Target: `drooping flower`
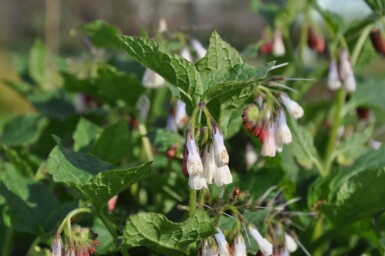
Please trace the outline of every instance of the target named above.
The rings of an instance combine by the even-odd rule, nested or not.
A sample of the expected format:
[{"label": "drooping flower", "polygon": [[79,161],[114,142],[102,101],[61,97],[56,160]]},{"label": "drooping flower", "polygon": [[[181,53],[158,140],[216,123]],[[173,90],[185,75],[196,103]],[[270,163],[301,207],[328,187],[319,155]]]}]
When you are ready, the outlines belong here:
[{"label": "drooping flower", "polygon": [[187,170],[189,175],[198,174],[204,173],[203,172],[203,167],[202,163],[196,143],[194,138],[192,138],[191,134],[188,134],[186,140],[187,158]]},{"label": "drooping flower", "polygon": [[285,233],[285,241],[286,247],[288,251],[289,252],[291,253],[297,250],[298,246],[296,242],[292,236],[291,236],[287,233]]},{"label": "drooping flower", "polygon": [[242,235],[238,232],[233,241],[232,247],[233,251],[233,256],[247,256],[247,251],[245,241]]},{"label": "drooping flower", "polygon": [[165,81],[165,79],[155,72],[148,68],[146,68],[142,79],[142,83],[144,87],[153,89],[158,88],[164,85]]},{"label": "drooping flower", "polygon": [[229,156],[227,152],[226,148],[224,144],[224,139],[219,127],[213,127],[213,139],[214,153],[216,165],[219,167],[221,167],[228,164],[229,162]]},{"label": "drooping flower", "polygon": [[339,78],[338,70],[336,61],[333,59],[331,59],[329,63],[329,67],[328,76],[327,85],[330,90],[336,90],[340,88],[341,86],[341,82]]},{"label": "drooping flower", "polygon": [[168,130],[176,132],[178,128],[176,122],[174,115],[175,114],[171,112],[173,111],[170,111],[167,117],[166,126],[166,127]]},{"label": "drooping flower", "polygon": [[215,185],[220,186],[231,184],[233,181],[232,175],[228,166],[229,165],[224,165],[226,166],[218,167],[217,166],[214,176],[214,181]]},{"label": "drooping flower", "polygon": [[213,146],[210,147],[206,146],[205,150],[204,148],[203,159],[203,165],[204,173],[206,180],[208,184],[212,184],[215,173],[217,168],[215,162],[214,154],[214,150]]},{"label": "drooping flower", "polygon": [[189,179],[188,183],[190,188],[196,190],[200,190],[204,188],[207,188],[207,183],[203,173],[194,173],[189,175]]},{"label": "drooping flower", "polygon": [[377,52],[383,55],[385,55],[385,40],[382,34],[382,33],[381,29],[377,28],[376,28],[372,30],[370,34],[371,41],[373,46]]},{"label": "drooping flower", "polygon": [[161,18],[159,21],[158,26],[158,33],[163,33],[167,31],[168,29],[167,22],[165,18]]},{"label": "drooping flower", "polygon": [[193,49],[194,49],[197,54],[200,60],[202,58],[206,55],[207,51],[199,41],[195,39],[192,39],[191,41],[191,45]]},{"label": "drooping flower", "polygon": [[343,82],[343,86],[347,92],[354,92],[356,88],[356,83],[353,70],[351,63],[349,59],[348,53],[345,49],[341,51],[340,60],[340,66],[341,78]]},{"label": "drooping flower", "polygon": [[231,254],[230,246],[229,246],[228,242],[227,242],[225,237],[221,230],[217,227],[217,234],[215,234],[215,238],[217,242],[219,255],[222,256],[230,256]]},{"label": "drooping flower", "polygon": [[323,53],[325,49],[325,41],[323,37],[315,32],[315,30],[311,27],[309,27],[308,32],[308,38],[307,42],[309,47],[310,48],[314,50],[318,53]]},{"label": "drooping flower", "polygon": [[54,239],[52,243],[52,256],[62,256],[63,249],[63,245],[62,240],[60,234],[56,234]]},{"label": "drooping flower", "polygon": [[277,147],[276,149],[275,134],[275,129],[274,124],[269,124],[266,130],[266,135],[262,143],[263,143],[261,153],[262,156],[268,156],[273,157],[276,155]]},{"label": "drooping flower", "polygon": [[273,54],[276,56],[281,56],[285,55],[286,52],[284,42],[282,37],[282,33],[280,29],[276,29],[274,33],[273,48]]},{"label": "drooping flower", "polygon": [[203,240],[199,251],[199,256],[218,256],[218,247],[215,241],[210,237],[211,238],[205,239]]},{"label": "drooping flower", "polygon": [[246,145],[245,152],[245,160],[247,168],[249,168],[253,166],[257,161],[258,159],[258,155],[255,149],[251,143],[247,143]]},{"label": "drooping flower", "polygon": [[280,153],[284,144],[288,144],[292,142],[292,135],[290,130],[286,122],[285,114],[282,110],[278,112],[278,114],[276,122],[275,137],[275,141],[277,148],[277,149]]},{"label": "drooping flower", "polygon": [[248,230],[250,234],[257,243],[260,250],[264,256],[269,256],[273,254],[273,246],[267,239],[263,238],[259,232],[256,228],[252,226],[248,226]]},{"label": "drooping flower", "polygon": [[300,118],[303,116],[304,112],[303,108],[296,102],[292,100],[285,94],[281,94],[281,98],[283,102],[283,103],[286,107],[288,112],[296,119]]}]

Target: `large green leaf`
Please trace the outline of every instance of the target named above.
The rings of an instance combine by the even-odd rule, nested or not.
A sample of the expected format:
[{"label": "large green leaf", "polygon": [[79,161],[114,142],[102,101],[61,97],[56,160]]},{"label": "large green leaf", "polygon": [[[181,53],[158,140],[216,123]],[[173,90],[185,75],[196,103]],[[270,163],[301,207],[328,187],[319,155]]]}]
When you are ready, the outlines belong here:
[{"label": "large green leaf", "polygon": [[43,116],[39,114],[27,114],[25,115],[18,116],[6,123],[3,130],[1,137],[1,142],[9,146],[17,146],[31,144],[38,140],[44,128],[47,124],[47,120]]},{"label": "large green leaf", "polygon": [[74,145],[74,149],[75,151],[79,151],[88,148],[95,140],[97,136],[98,135],[102,132],[102,128],[84,118],[81,118],[78,123],[76,127],[76,129],[73,135]]},{"label": "large green leaf", "polygon": [[206,56],[196,63],[196,67],[200,72],[205,71],[217,70],[226,69],[230,69],[234,67],[239,64],[243,63],[243,60],[238,51],[231,46],[229,44],[222,40],[218,33],[215,31],[211,34],[210,43]]},{"label": "large green leaf", "polygon": [[[68,205],[69,204],[60,205],[56,197],[49,191],[45,185],[30,178],[23,177],[15,170],[13,166],[7,163],[0,164],[0,194],[5,198],[8,209],[12,227],[18,231],[38,234],[43,231],[50,232],[54,229],[60,219],[71,210],[72,206]],[[61,212],[54,211],[60,209]]]},{"label": "large green leaf", "polygon": [[385,211],[385,205],[382,203],[385,196],[385,157],[385,148],[382,149],[368,152],[357,159],[353,166],[339,170],[337,174],[328,184],[329,189],[328,204],[324,205],[320,208],[333,222],[336,225],[345,225],[369,216],[378,212]]},{"label": "large green leaf", "polygon": [[78,153],[59,145],[52,150],[49,156],[47,166],[48,172],[52,175],[55,182],[62,182],[79,192],[94,203],[99,205],[106,202],[112,197],[128,188],[131,185],[141,180],[150,175],[150,167],[151,163],[147,163],[142,165],[130,168],[124,168],[114,169],[111,165],[101,161],[96,158],[84,153]]},{"label": "large green leaf", "polygon": [[123,243],[129,248],[141,246],[145,246],[159,253],[167,255],[183,255],[190,244],[217,233],[210,219],[206,213],[202,211],[197,211],[195,214],[184,222],[180,223],[176,223],[169,221],[164,215],[153,213],[141,213],[129,216],[124,230],[123,239]]},{"label": "large green leaf", "polygon": [[28,72],[30,76],[34,81],[35,83],[40,85],[44,83],[46,80],[48,75],[47,70],[48,51],[41,41],[37,40],[34,44],[30,51],[30,53],[28,61]]},{"label": "large green leaf", "polygon": [[109,24],[102,20],[98,20],[93,22],[85,24],[80,27],[80,30],[88,36],[96,47],[116,49],[120,49],[121,43],[117,35],[120,34],[120,30],[116,27]]},{"label": "large green leaf", "polygon": [[165,152],[172,146],[176,146],[177,148],[181,148],[184,142],[184,138],[182,136],[175,132],[165,129],[157,129],[155,137],[155,143],[157,150],[161,152]]},{"label": "large green leaf", "polygon": [[154,41],[146,38],[125,36],[118,36],[123,43],[123,49],[135,59],[147,67],[151,69],[163,77],[169,82],[181,91],[181,96],[187,104],[192,101],[191,95],[201,95],[203,92],[203,84],[199,73],[195,66],[180,55],[168,53],[161,50],[160,45]]}]

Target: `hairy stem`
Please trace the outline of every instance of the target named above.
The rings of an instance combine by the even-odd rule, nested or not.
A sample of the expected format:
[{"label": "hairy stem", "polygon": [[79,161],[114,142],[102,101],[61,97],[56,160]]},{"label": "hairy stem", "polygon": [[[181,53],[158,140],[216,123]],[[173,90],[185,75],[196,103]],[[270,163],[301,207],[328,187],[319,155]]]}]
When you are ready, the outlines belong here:
[{"label": "hairy stem", "polygon": [[195,213],[196,209],[197,192],[196,190],[192,189],[190,189],[189,200],[189,216],[191,216]]}]

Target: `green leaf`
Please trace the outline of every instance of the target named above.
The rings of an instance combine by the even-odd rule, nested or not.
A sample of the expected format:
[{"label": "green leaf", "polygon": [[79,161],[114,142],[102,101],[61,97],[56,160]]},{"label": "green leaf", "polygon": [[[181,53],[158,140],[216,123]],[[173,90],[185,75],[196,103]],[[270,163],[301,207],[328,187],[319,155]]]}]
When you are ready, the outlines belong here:
[{"label": "green leaf", "polygon": [[113,169],[110,164],[105,163],[87,154],[75,152],[71,150],[58,145],[52,151],[49,156],[47,166],[48,172],[52,175],[55,182],[62,182],[79,192],[84,196],[95,204],[99,205],[107,202],[110,198],[126,189],[131,185],[150,175],[150,167],[151,163],[147,163],[142,165],[130,168],[125,168]]},{"label": "green leaf", "polygon": [[135,59],[147,67],[151,69],[166,79],[170,83],[176,87],[181,91],[181,97],[187,104],[192,101],[191,95],[201,95],[203,92],[203,84],[199,73],[194,65],[179,55],[168,53],[162,51],[159,44],[152,40],[146,38],[123,36],[118,36],[123,43],[123,49]]},{"label": "green leaf", "polygon": [[28,63],[28,71],[30,76],[34,81],[37,84],[43,84],[46,80],[48,75],[47,72],[47,67],[48,51],[41,41],[37,40],[34,44],[30,51],[30,53]]},{"label": "green leaf", "polygon": [[182,136],[175,132],[165,129],[157,129],[155,137],[155,145],[157,149],[161,152],[166,152],[171,146],[175,146],[178,148],[182,147],[184,143],[184,139]]},{"label": "green leaf", "polygon": [[98,76],[96,80],[95,84],[98,89],[98,93],[99,97],[105,98],[109,100],[116,100],[120,99],[124,101],[129,106],[134,108],[137,101],[144,91],[145,88],[142,85],[133,75],[128,75],[124,73],[115,71],[112,67],[104,66],[98,69]]},{"label": "green leaf", "polygon": [[291,144],[287,145],[285,150],[289,150],[289,151],[293,152],[298,164],[307,169],[311,168],[313,164],[317,164],[317,168],[320,168],[320,158],[316,149],[314,145],[313,137],[305,128],[300,126],[290,117],[289,122],[291,133],[292,131],[293,140]]},{"label": "green leaf", "polygon": [[123,243],[129,248],[141,246],[145,246],[159,253],[167,255],[183,255],[190,244],[198,241],[216,233],[216,231],[210,219],[206,213],[202,211],[197,211],[195,214],[184,222],[180,223],[176,223],[169,221],[164,215],[153,213],[140,213],[129,217],[126,223],[123,236]]},{"label": "green leaf", "polygon": [[87,120],[88,119],[81,118],[78,123],[76,127],[76,129],[73,135],[74,145],[74,150],[77,151],[83,150],[88,148],[95,140],[98,134],[100,134],[102,130],[102,128]]},{"label": "green leaf", "polygon": [[16,117],[5,124],[1,137],[1,142],[8,146],[16,146],[32,144],[38,140],[44,128],[47,124],[47,120],[39,114],[27,114]]},{"label": "green leaf", "polygon": [[92,156],[84,153],[78,153],[59,145],[53,149],[49,155],[47,164],[47,168],[48,172],[52,175],[55,182],[62,182],[68,184],[83,185],[87,183],[93,176],[102,171],[107,170],[113,168],[110,164],[103,162]]},{"label": "green leaf", "polygon": [[196,67],[200,72],[205,71],[217,70],[226,69],[230,69],[234,67],[239,64],[243,63],[243,60],[237,50],[221,39],[218,33],[215,31],[211,34],[210,43],[206,56],[196,63]]},{"label": "green leaf", "polygon": [[41,183],[28,178],[26,178],[17,173],[13,166],[7,163],[3,163],[0,167],[0,194],[5,198],[7,206],[9,209],[9,214],[13,228],[21,232],[26,232],[38,234],[44,230],[47,232],[51,232],[53,227],[52,223],[53,219],[51,216],[52,210],[60,206],[58,201],[54,195]]},{"label": "green leaf", "polygon": [[385,206],[382,199],[385,197],[385,188],[383,184],[385,183],[385,154],[385,148],[381,148],[380,150],[367,152],[358,159],[353,166],[339,170],[333,179],[329,183],[329,203],[319,208],[332,220],[335,225],[349,225],[353,222],[372,215],[378,212],[385,211]]},{"label": "green leaf", "polygon": [[104,130],[100,135],[95,142],[91,147],[89,151],[92,155],[97,156],[98,158],[111,163],[119,163],[123,157],[127,156],[130,150],[130,140],[128,124],[123,120],[111,125]]},{"label": "green leaf", "polygon": [[101,48],[120,49],[121,47],[121,43],[117,35],[121,33],[121,32],[118,28],[107,23],[101,20],[99,20],[80,26],[80,31],[84,32],[91,40],[94,45]]},{"label": "green leaf", "polygon": [[366,144],[369,139],[371,138],[373,131],[372,127],[368,127],[368,128],[361,132],[354,133],[354,134],[345,140],[340,144],[338,146],[336,150],[335,154],[339,163],[347,165],[351,164],[354,160],[364,153],[368,149],[365,144]]},{"label": "green leaf", "polygon": [[385,95],[385,88],[384,84],[385,78],[375,79],[369,79],[362,83],[359,83],[355,92],[352,96],[349,102],[345,107],[346,108],[346,112],[356,108],[357,107],[371,107],[379,109],[385,112],[385,103],[383,95]]},{"label": "green leaf", "polygon": [[151,174],[151,162],[134,167],[130,168],[125,168],[113,170],[109,170],[105,171],[99,173],[88,182],[85,185],[81,186],[81,192],[85,195],[95,203],[102,204],[106,202],[114,196],[122,192],[128,188],[133,184],[147,177]]}]

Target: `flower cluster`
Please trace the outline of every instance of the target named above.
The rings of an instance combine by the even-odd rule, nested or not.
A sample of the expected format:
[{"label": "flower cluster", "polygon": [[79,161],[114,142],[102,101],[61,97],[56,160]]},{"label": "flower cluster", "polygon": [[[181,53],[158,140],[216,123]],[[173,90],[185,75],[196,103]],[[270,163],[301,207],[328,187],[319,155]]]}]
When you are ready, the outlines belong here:
[{"label": "flower cluster", "polygon": [[187,130],[186,135],[183,158],[183,169],[185,174],[189,176],[189,185],[191,189],[200,190],[207,187],[207,184],[211,184],[214,182],[217,186],[221,186],[232,183],[233,179],[228,165],[229,161],[229,156],[225,146],[223,136],[218,126],[215,125],[212,129],[211,140],[206,142],[200,151],[191,130]]},{"label": "flower cluster", "polygon": [[269,103],[259,96],[256,102],[249,105],[245,108],[242,116],[244,125],[252,134],[260,139],[262,146],[261,155],[266,156],[274,157],[277,151],[281,152],[284,144],[289,144],[292,140],[291,132],[286,122],[286,115],[283,106],[285,106],[286,110],[293,118],[297,119],[303,116],[304,112],[301,106],[296,102],[291,99],[288,95],[281,93],[277,98],[278,106],[278,110],[274,110]]},{"label": "flower cluster", "polygon": [[72,230],[64,232],[65,238],[63,242],[59,233],[56,234],[52,244],[52,256],[62,256],[66,255],[73,256],[88,256],[96,253],[95,246],[99,246],[100,242],[94,238],[95,236],[88,228],[84,228],[76,225],[77,226],[72,227]]},{"label": "flower cluster", "polygon": [[[217,227],[217,232],[214,236],[215,242],[211,237],[207,239],[203,240],[200,249],[200,256],[212,256],[216,255],[223,256],[231,256],[229,255],[238,256],[247,256],[247,249],[245,241],[242,235],[239,231],[235,235],[231,245],[231,247],[227,241],[226,238],[220,228]],[[253,226],[249,225],[248,227],[248,231],[250,235],[257,243],[260,251],[264,256],[268,256],[273,255],[273,246],[268,240],[263,237],[257,229]]]},{"label": "flower cluster", "polygon": [[347,50],[342,50],[340,56],[340,64],[338,69],[336,60],[332,58],[329,63],[329,71],[328,76],[327,85],[330,90],[337,90],[342,86],[346,91],[350,93],[355,91],[356,87],[356,82],[352,65],[349,58]]}]

